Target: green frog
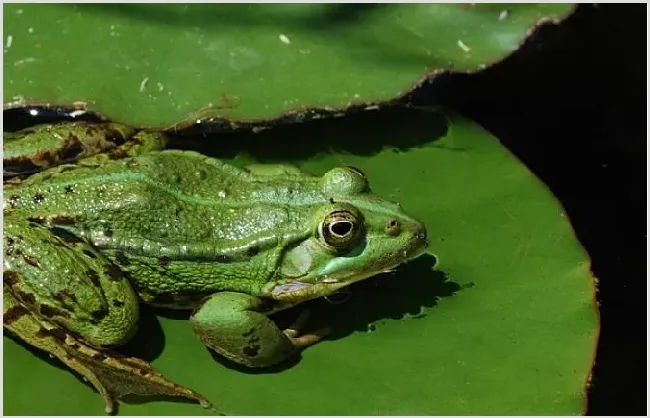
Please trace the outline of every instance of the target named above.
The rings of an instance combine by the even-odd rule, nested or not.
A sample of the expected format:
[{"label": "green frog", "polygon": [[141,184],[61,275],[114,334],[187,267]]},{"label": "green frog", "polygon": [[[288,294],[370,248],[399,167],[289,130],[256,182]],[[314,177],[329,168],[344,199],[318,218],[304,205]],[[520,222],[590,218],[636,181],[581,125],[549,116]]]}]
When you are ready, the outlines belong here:
[{"label": "green frog", "polygon": [[304,331],[305,314],[287,329],[280,329],[268,315],[312,299],[333,294],[345,286],[391,269],[423,253],[427,243],[425,224],[407,215],[399,205],[374,195],[363,172],[350,167],[335,167],[318,178],[289,165],[253,165],[241,169],[193,151],[166,149],[168,139],[163,132],[137,129],[117,123],[71,121],[30,127],[4,136],[4,224],[3,321],[5,330],[23,342],[47,352],[87,379],[104,398],[106,412],[114,412],[115,400],[127,394],[183,396],[209,406],[210,402],[198,393],[170,381],[143,360],[118,353],[112,348],[126,343],[137,332],[139,304],[191,310],[189,323],[202,343],[225,358],[248,367],[268,367],[279,363],[326,336],[329,329]]}]

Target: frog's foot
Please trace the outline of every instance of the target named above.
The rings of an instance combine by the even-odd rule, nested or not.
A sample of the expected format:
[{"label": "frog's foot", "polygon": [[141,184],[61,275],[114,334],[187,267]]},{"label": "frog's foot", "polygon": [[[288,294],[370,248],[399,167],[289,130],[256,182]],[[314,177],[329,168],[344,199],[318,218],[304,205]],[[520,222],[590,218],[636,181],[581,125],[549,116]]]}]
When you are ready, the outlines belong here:
[{"label": "frog's foot", "polygon": [[157,371],[146,361],[133,357],[126,356],[106,350],[98,350],[80,343],[67,334],[66,343],[74,352],[71,361],[72,365],[67,362],[65,363],[87,378],[104,398],[106,406],[105,411],[112,414],[115,410],[114,399],[119,399],[127,395],[152,396],[150,395],[181,397],[196,401],[204,408],[208,408],[212,405],[206,398],[188,388],[179,385],[167,379]]},{"label": "frog's foot", "polygon": [[[203,408],[208,408],[212,405],[206,398],[188,388],[179,385],[167,379],[157,371],[147,362],[137,358],[125,356],[108,351],[98,350],[81,343],[69,334],[65,334],[64,340],[53,342],[57,347],[49,352],[78,373],[94,387],[104,398],[106,413],[111,414],[116,411],[115,401],[128,395],[151,396],[164,396],[183,397],[198,402]],[[49,331],[55,340],[63,335],[60,329],[53,328]]]},{"label": "frog's foot", "polygon": [[308,319],[311,313],[310,309],[304,309],[294,323],[284,330],[283,332],[291,341],[295,347],[306,347],[314,344],[332,332],[331,328],[323,328],[307,333],[301,333],[301,331]]}]

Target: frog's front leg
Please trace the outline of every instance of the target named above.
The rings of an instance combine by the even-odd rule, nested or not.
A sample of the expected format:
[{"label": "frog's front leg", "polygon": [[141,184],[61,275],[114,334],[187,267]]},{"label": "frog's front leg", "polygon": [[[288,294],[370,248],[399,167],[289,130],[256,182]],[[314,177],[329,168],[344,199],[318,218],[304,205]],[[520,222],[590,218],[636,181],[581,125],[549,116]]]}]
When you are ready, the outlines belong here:
[{"label": "frog's front leg", "polygon": [[203,397],[164,378],[145,361],[117,354],[107,348],[127,342],[136,329],[138,318],[138,300],[127,279],[120,270],[93,247],[72,233],[58,226],[51,227],[5,213],[4,219],[3,326],[13,336],[56,357],[86,378],[104,397],[107,411],[113,411],[113,400],[128,394],[181,396],[198,401],[205,405],[210,404]]},{"label": "frog's front leg", "polygon": [[284,331],[280,330],[274,322],[263,313],[264,302],[260,298],[246,294],[231,292],[221,292],[206,298],[200,306],[196,308],[190,319],[190,323],[201,341],[213,350],[232,361],[250,367],[268,367],[279,363],[293,356],[301,348],[315,343],[327,334],[330,330],[320,330],[307,334],[300,335],[299,330],[306,317],[303,313],[296,323]]}]

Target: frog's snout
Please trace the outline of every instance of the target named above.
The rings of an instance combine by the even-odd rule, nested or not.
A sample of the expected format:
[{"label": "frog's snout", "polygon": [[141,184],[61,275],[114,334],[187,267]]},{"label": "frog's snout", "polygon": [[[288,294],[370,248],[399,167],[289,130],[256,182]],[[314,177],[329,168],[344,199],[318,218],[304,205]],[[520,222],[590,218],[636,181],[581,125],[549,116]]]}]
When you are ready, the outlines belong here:
[{"label": "frog's snout", "polygon": [[414,233],[414,236],[417,241],[423,241],[425,246],[429,245],[428,244],[426,226],[425,228],[424,224],[420,224],[416,229]]},{"label": "frog's snout", "polygon": [[410,254],[416,254],[425,249],[428,245],[427,235],[427,231],[425,225],[420,222],[414,229],[412,233],[411,247]]}]

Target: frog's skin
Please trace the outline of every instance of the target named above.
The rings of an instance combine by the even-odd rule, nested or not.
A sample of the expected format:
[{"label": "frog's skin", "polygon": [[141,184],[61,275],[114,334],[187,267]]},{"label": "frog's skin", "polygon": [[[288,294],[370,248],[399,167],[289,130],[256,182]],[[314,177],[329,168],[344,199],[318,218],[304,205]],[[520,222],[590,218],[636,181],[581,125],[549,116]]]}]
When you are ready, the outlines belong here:
[{"label": "frog's skin", "polygon": [[258,165],[240,169],[191,151],[163,150],[167,141],[161,133],[138,131],[116,123],[64,123],[34,127],[4,137],[4,327],[14,336],[53,355],[88,379],[105,398],[107,411],[113,411],[113,400],[127,393],[179,395],[209,404],[205,398],[164,378],[142,360],[121,356],[109,350],[128,341],[137,329],[139,303],[182,309],[194,309],[189,321],[201,342],[230,360],[251,367],[267,367],[283,361],[303,347],[314,343],[327,333],[327,329],[301,334],[298,326],[281,331],[267,315],[311,299],[331,294],[350,284],[396,267],[421,254],[426,245],[426,226],[406,214],[399,205],[373,195],[364,175],[352,168],[338,167],[317,178],[285,165]]}]

